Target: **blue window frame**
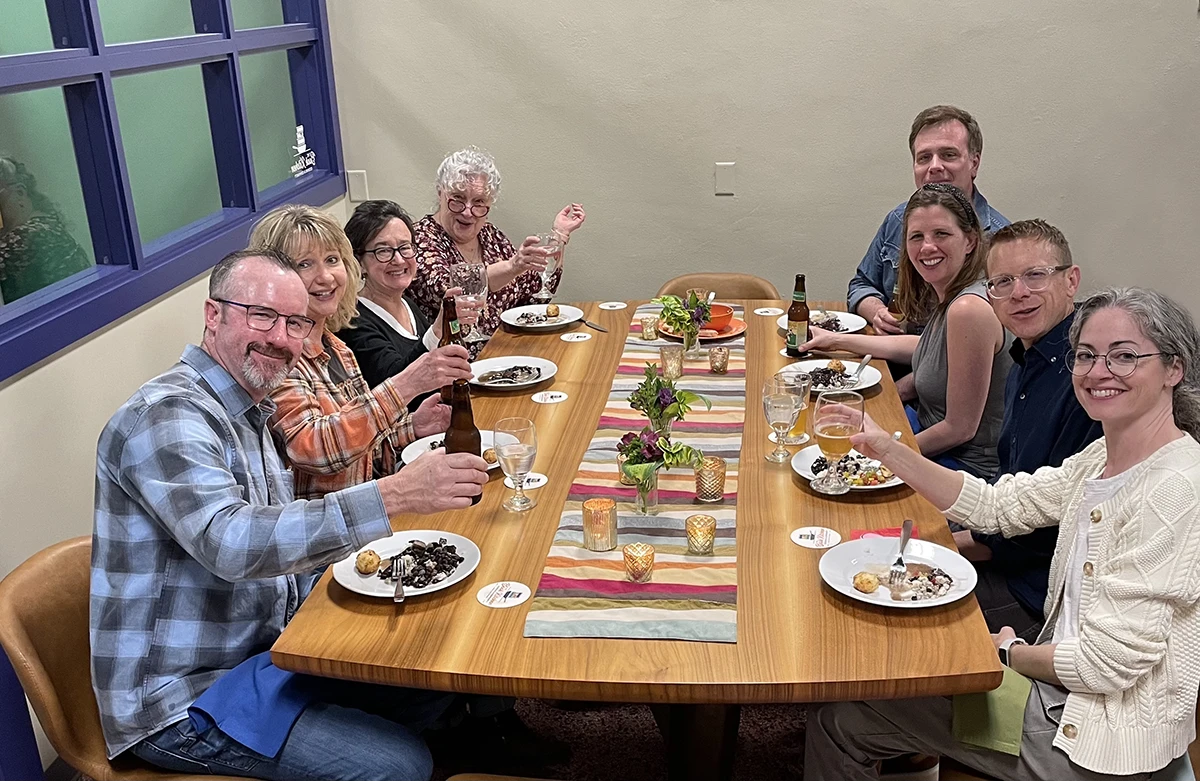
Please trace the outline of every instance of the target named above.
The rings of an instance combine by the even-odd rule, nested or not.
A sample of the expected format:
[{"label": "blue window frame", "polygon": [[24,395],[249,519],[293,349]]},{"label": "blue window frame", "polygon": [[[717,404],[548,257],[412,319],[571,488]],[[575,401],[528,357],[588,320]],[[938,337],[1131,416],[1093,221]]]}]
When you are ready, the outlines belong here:
[{"label": "blue window frame", "polygon": [[[263,212],[284,203],[325,204],[345,193],[340,132],[338,128],[325,0],[281,0],[283,25],[235,29],[233,8],[240,0],[189,0],[195,35],[118,44],[104,43],[100,0],[45,0],[54,50],[0,57],[0,95],[50,88],[62,90],[96,266],[0,306],[0,382],[210,269],[226,253],[244,246],[252,223]],[[221,205],[214,213],[145,242],[140,231],[113,81],[137,74],[182,67],[200,69]],[[297,151],[299,174],[261,190],[257,182],[242,75],[242,57],[269,51],[285,51],[297,126],[302,124],[308,153]],[[316,159],[310,170],[303,165],[305,156]]]}]

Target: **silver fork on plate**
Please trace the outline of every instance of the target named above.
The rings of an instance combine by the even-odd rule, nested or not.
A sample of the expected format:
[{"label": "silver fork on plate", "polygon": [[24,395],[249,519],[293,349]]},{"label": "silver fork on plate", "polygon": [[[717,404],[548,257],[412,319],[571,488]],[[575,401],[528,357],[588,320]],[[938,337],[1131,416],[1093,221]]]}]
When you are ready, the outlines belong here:
[{"label": "silver fork on plate", "polygon": [[395,578],[395,585],[393,599],[394,603],[401,603],[405,601],[405,595],[403,582],[404,568],[403,556],[398,556],[393,561],[393,575]]},{"label": "silver fork on plate", "polygon": [[862,375],[868,365],[873,358],[873,354],[868,354],[861,359],[855,372],[849,381],[843,386],[847,389],[852,389],[858,386],[861,381]]},{"label": "silver fork on plate", "polygon": [[907,569],[903,558],[904,552],[910,538],[914,522],[910,519],[906,519],[903,523],[901,532],[899,552],[897,558],[891,565],[888,578],[888,586],[895,586],[902,585],[907,577]]}]

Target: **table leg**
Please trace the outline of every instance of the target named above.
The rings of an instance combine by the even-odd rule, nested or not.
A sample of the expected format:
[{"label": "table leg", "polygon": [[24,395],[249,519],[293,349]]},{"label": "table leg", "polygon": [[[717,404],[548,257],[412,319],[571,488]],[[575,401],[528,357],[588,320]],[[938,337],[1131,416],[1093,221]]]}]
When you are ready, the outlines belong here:
[{"label": "table leg", "polygon": [[668,781],[728,781],[732,779],[740,715],[740,705],[654,705],[652,710],[666,744],[668,773]]}]

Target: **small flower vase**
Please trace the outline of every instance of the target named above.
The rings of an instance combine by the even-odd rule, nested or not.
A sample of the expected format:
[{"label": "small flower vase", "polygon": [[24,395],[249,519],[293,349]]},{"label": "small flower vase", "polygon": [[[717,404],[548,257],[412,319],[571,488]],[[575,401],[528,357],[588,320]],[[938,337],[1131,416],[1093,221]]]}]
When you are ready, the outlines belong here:
[{"label": "small flower vase", "polygon": [[671,433],[673,424],[673,418],[667,418],[660,420],[651,420],[651,429],[660,436],[669,437]]},{"label": "small flower vase", "polygon": [[644,516],[656,515],[658,511],[658,471],[654,469],[646,480],[637,482],[636,486],[635,513]]},{"label": "small flower vase", "polygon": [[700,344],[697,332],[690,330],[683,331],[683,339],[685,359],[692,360],[699,358],[700,352],[699,348]]}]

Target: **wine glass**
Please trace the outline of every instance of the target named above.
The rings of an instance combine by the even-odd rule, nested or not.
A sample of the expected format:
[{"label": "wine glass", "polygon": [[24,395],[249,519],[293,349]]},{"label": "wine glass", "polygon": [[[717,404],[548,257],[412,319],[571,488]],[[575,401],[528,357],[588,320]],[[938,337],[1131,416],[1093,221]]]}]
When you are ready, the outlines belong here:
[{"label": "wine glass", "polygon": [[532,469],[537,451],[537,440],[535,424],[527,418],[514,417],[500,420],[494,428],[494,435],[497,455],[504,474],[512,480],[515,494],[505,501],[502,506],[510,511],[521,512],[532,508],[537,505],[535,500],[525,495],[523,489],[526,477]]},{"label": "wine glass", "polygon": [[543,303],[549,302],[554,296],[549,286],[555,272],[561,264],[562,243],[560,235],[556,232],[536,234],[539,240],[538,248],[549,250],[550,254],[546,257],[547,265],[540,273],[541,287],[531,298],[535,301]]},{"label": "wine glass", "polygon": [[839,495],[848,492],[850,488],[843,478],[837,463],[853,449],[849,438],[863,430],[864,399],[861,394],[853,391],[827,391],[820,394],[815,403],[813,412],[814,430],[819,448],[829,465],[824,473],[811,482],[811,487],[819,493],[830,495]]},{"label": "wine glass", "polygon": [[461,292],[455,296],[455,303],[461,322],[464,311],[477,312],[478,316],[464,338],[464,342],[485,342],[489,338],[478,325],[486,306],[488,284],[486,266],[481,263],[462,263],[451,266],[452,283],[456,287],[461,288]]},{"label": "wine glass", "polygon": [[800,410],[795,423],[784,439],[784,444],[792,446],[806,444],[810,438],[807,430],[808,424],[810,395],[812,382],[810,374],[789,368],[785,368],[776,373],[775,378],[787,392],[792,393],[800,399]]},{"label": "wine glass", "polygon": [[800,411],[800,399],[774,378],[765,381],[763,389],[763,408],[768,423],[776,434],[776,448],[765,456],[767,460],[774,463],[783,463],[789,460],[790,454],[783,444],[788,432],[795,424]]}]

